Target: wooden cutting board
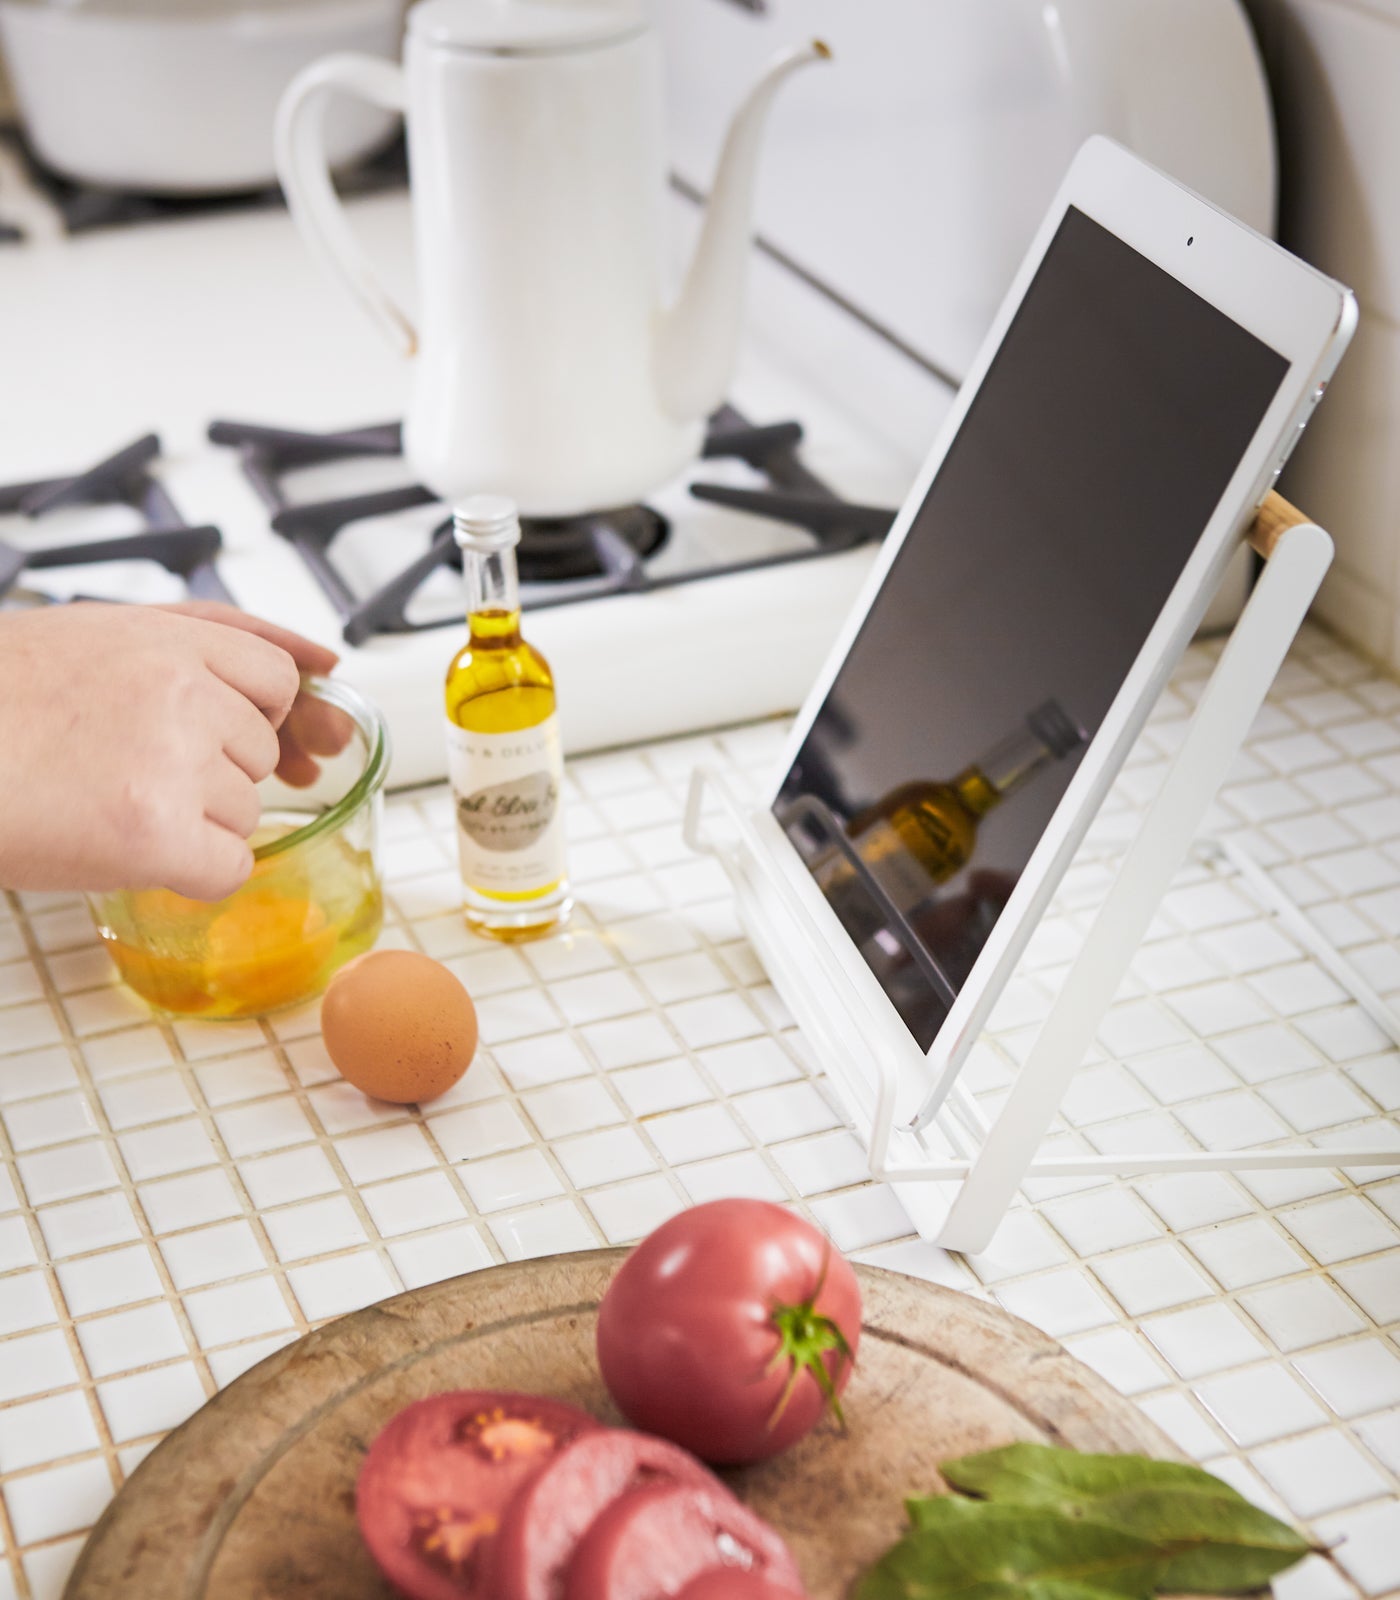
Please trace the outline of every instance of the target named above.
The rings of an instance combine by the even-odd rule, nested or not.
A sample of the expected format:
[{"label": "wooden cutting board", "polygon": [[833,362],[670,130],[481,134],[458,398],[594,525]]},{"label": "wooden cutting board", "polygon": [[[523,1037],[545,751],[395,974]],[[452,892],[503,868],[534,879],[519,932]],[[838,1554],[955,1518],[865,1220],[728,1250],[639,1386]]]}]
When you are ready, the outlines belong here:
[{"label": "wooden cutting board", "polygon": [[[392,1594],[364,1552],[354,1521],[354,1481],[368,1443],[393,1413],[412,1400],[450,1388],[503,1388],[548,1394],[620,1423],[599,1377],[593,1352],[597,1303],[625,1250],[604,1250],[493,1268],[416,1290],[331,1323],[253,1367],[165,1440],[127,1482],[93,1532],[64,1593],[68,1600],[384,1600]],[[865,1312],[858,1364],[846,1394],[847,1436],[828,1424],[776,1461],[724,1474],[743,1499],[781,1531],[798,1560],[814,1600],[837,1600],[857,1575],[901,1534],[904,1496],[943,1487],[938,1462],[1023,1438],[1099,1451],[1131,1451],[1176,1458],[1174,1447],[1136,1408],[1041,1332],[974,1298],[883,1270],[857,1266]]]}]

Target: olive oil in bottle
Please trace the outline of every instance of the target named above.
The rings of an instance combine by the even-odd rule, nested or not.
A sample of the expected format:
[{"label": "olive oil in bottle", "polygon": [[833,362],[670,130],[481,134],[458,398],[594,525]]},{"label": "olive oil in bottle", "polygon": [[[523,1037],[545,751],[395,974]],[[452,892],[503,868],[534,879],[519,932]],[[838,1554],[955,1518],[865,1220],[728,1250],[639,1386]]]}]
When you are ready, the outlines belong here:
[{"label": "olive oil in bottle", "polygon": [[445,691],[449,775],[454,797],[466,921],[477,931],[505,941],[544,935],[565,921],[570,910],[562,810],[562,755],[552,674],[544,657],[522,638],[515,550],[521,535],[516,505],[501,496],[476,496],[454,511],[454,534],[461,551],[466,588],[469,637],[448,668]]}]

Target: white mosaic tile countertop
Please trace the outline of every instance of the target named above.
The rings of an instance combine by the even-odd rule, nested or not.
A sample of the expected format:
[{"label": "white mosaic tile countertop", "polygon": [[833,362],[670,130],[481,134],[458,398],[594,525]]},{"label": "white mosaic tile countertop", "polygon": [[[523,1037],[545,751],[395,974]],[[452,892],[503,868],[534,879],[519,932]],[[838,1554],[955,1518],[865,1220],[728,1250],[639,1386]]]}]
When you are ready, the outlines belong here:
[{"label": "white mosaic tile countertop", "polygon": [[[1279,1582],[1283,1600],[1400,1594],[1400,1169],[1199,1174],[1038,1183],[1010,1215],[985,1257],[954,1258],[916,1238],[892,1192],[867,1180],[864,1159],[740,931],[720,869],[687,853],[678,824],[690,767],[702,758],[753,791],[771,770],[785,725],[769,724],[572,763],[569,821],[580,908],[568,934],[518,949],[486,945],[460,923],[450,807],[443,790],[394,798],[386,811],[387,941],[445,959],[478,1000],[484,1046],[465,1081],[424,1110],[375,1104],[338,1079],[321,1048],[315,1006],[256,1023],[160,1021],[117,985],[80,898],[9,894],[0,910],[0,1598],[58,1596],[85,1534],[123,1480],[164,1433],[255,1361],[316,1325],[389,1294],[493,1262],[633,1240],[689,1202],[742,1193],[799,1203],[852,1255],[992,1299],[1066,1342],[1206,1465],[1336,1549]],[[1283,1140],[1395,1143],[1400,1056],[1353,1002],[1237,889],[1196,870],[1179,879],[1065,1104],[1060,1149],[1192,1149]],[[1384,996],[1400,996],[1400,688],[1315,629],[1301,638],[1209,822],[1214,832],[1239,831]],[[1049,1002],[1073,928],[1103,871],[1089,862],[1075,872],[974,1061],[976,1092],[993,1105]],[[1190,651],[1095,830],[1095,849],[1127,837],[1180,735],[1213,651]]]}]

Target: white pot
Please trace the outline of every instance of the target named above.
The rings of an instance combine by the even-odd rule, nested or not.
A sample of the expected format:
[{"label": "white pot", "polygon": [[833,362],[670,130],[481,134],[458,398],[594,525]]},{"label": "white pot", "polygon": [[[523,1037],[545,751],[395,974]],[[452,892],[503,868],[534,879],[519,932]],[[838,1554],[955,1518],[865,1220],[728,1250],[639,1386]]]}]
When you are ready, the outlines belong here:
[{"label": "white pot", "polygon": [[[56,172],[85,183],[147,193],[204,194],[256,189],[274,184],[273,129],[278,99],[298,70],[329,51],[351,50],[396,57],[402,32],[402,0],[59,0],[0,0],[0,39],[26,135],[38,157]],[[393,113],[354,101],[336,106],[327,134],[332,163],[350,165],[386,141],[398,121]]]}]

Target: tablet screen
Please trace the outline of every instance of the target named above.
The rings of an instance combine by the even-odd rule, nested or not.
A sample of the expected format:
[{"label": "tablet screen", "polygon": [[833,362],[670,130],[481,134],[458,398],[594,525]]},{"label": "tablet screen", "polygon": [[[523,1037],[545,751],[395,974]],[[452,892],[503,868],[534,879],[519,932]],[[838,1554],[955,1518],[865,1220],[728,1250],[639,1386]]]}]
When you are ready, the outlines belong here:
[{"label": "tablet screen", "polygon": [[1065,215],[775,801],[775,814],[922,1049],[928,1049],[1174,586],[1288,369],[1287,360],[1084,214],[1072,207]]}]

